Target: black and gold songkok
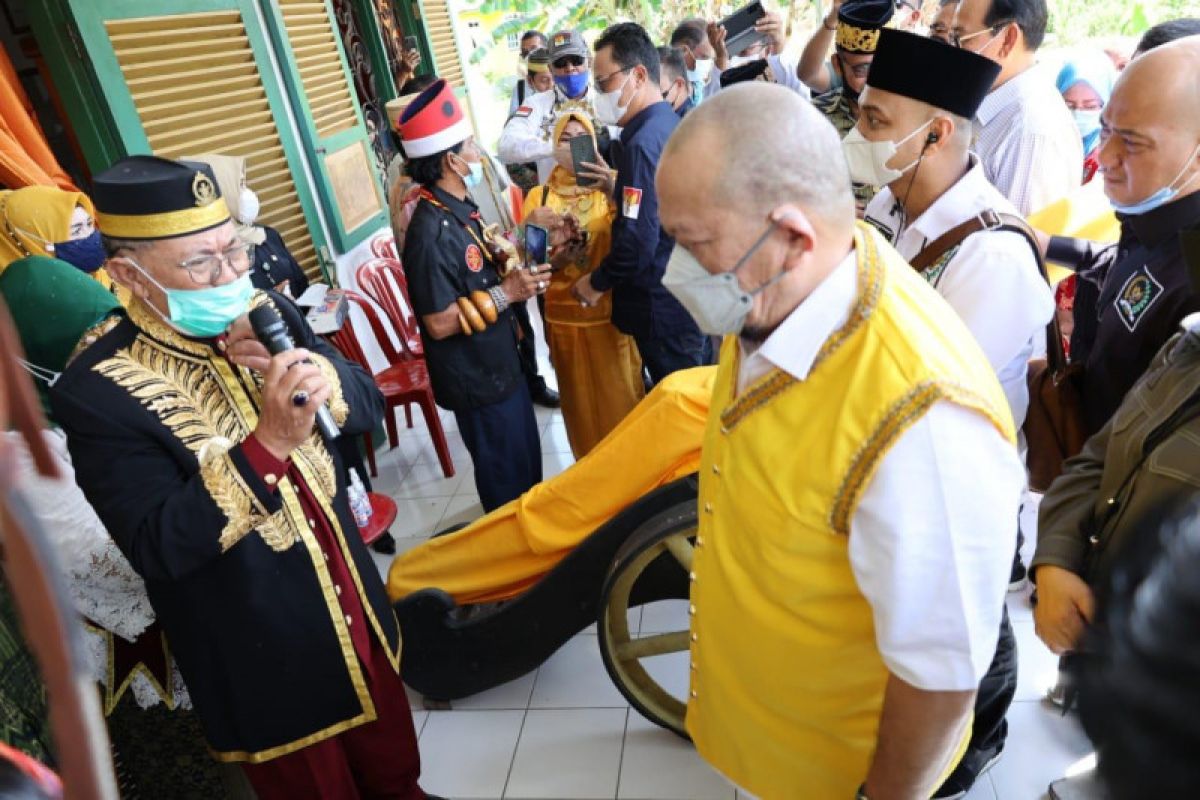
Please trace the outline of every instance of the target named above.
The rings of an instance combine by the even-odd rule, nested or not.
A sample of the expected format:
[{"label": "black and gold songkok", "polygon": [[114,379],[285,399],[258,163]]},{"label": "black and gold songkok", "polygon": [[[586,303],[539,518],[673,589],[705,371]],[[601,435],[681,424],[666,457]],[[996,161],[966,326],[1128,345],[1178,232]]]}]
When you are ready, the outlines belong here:
[{"label": "black and gold songkok", "polygon": [[836,47],[843,52],[862,54],[871,54],[875,52],[881,31],[891,19],[895,10],[893,0],[847,0],[839,10],[835,41]]},{"label": "black and gold songkok", "polygon": [[194,234],[213,228],[230,220],[230,214],[210,166],[199,162],[175,161],[154,156],[134,155],[120,160],[95,177],[92,196],[96,211],[96,223],[103,235],[110,238],[137,240],[158,240]]}]

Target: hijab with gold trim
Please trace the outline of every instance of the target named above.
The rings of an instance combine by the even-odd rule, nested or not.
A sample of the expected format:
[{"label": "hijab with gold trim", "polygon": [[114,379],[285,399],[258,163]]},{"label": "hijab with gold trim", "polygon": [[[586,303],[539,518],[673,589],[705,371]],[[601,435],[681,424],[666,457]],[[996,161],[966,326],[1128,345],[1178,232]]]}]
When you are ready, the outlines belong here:
[{"label": "hijab with gold trim", "polygon": [[91,200],[83,193],[36,185],[13,190],[0,191],[0,272],[17,260],[31,256],[49,256],[45,243],[66,242],[70,237],[71,216],[78,205],[94,218],[95,210]]}]

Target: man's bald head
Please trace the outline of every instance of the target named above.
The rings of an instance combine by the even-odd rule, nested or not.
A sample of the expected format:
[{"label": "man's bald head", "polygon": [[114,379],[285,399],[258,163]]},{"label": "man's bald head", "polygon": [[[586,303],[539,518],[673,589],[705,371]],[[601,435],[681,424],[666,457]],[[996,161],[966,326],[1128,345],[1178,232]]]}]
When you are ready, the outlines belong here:
[{"label": "man's bald head", "polygon": [[835,228],[849,229],[854,223],[854,204],[849,175],[838,134],[823,116],[797,94],[773,83],[751,82],[728,89],[711,98],[687,115],[667,144],[660,163],[660,172],[685,165],[705,202],[760,216],[783,204],[796,204],[815,220],[823,220]]},{"label": "man's bald head", "polygon": [[1099,158],[1105,181],[1105,191],[1112,200],[1125,205],[1136,204],[1165,187],[1178,189],[1181,197],[1200,189],[1200,106],[1200,36],[1190,36],[1157,48],[1133,60],[1122,74],[1103,113],[1103,134]]},{"label": "man's bald head", "polygon": [[1117,90],[1131,95],[1149,93],[1149,97],[1165,117],[1182,118],[1183,124],[1200,126],[1200,65],[1200,35],[1193,35],[1156,47],[1133,60],[1122,73],[1114,90],[1114,99]]}]

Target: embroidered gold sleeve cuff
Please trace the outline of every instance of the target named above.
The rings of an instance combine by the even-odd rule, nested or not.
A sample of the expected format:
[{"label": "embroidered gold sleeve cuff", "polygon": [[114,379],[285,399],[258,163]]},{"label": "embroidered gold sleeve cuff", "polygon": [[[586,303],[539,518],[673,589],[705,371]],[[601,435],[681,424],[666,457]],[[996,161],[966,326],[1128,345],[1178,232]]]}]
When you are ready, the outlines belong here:
[{"label": "embroidered gold sleeve cuff", "polygon": [[345,400],[342,389],[340,377],[334,365],[324,356],[315,353],[311,355],[312,362],[321,370],[323,375],[329,383],[332,391],[328,404],[328,408],[336,423],[340,426],[344,424],[349,415],[349,407]]},{"label": "embroidered gold sleeve cuff", "polygon": [[253,530],[265,524],[282,503],[272,487],[268,487],[256,474],[239,448],[232,448],[226,443],[209,442],[202,451],[200,475],[207,491],[226,520],[219,536],[220,552],[227,551]]}]

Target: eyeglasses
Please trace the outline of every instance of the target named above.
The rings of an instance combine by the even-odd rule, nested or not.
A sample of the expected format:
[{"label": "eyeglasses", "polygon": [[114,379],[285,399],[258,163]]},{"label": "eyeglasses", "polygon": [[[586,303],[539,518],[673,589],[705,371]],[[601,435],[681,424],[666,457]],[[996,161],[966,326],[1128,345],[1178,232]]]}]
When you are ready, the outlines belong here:
[{"label": "eyeglasses", "polygon": [[630,66],[618,69],[610,73],[606,76],[602,78],[598,77],[598,76],[594,78],[594,82],[597,88],[601,91],[607,91],[607,83],[614,77],[619,74],[627,72],[634,68]]},{"label": "eyeglasses", "polygon": [[570,67],[577,67],[582,66],[586,63],[584,58],[576,55],[569,55],[555,59],[552,63],[553,68],[564,69]]},{"label": "eyeglasses", "polygon": [[950,32],[950,43],[959,48],[962,48],[964,43],[990,32],[995,33],[1012,22],[1012,20],[1005,20],[997,22],[993,25],[963,36],[961,32],[953,31]]},{"label": "eyeglasses", "polygon": [[254,244],[242,243],[229,248],[218,254],[196,256],[179,263],[179,266],[186,270],[194,282],[201,285],[215,286],[224,266],[227,264],[239,277],[250,269],[253,262]]}]

